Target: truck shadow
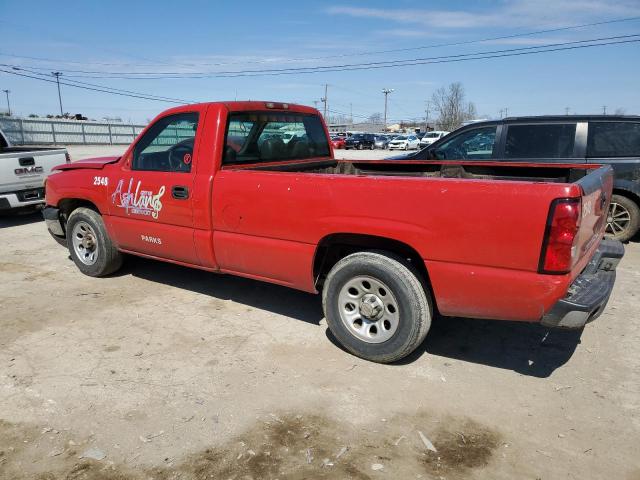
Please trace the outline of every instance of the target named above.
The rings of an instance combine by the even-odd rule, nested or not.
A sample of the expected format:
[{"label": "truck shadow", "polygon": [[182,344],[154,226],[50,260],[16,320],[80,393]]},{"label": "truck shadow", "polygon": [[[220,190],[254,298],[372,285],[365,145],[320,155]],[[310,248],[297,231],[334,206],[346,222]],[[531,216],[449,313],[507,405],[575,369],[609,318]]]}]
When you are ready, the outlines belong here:
[{"label": "truck shadow", "polygon": [[324,316],[322,311],[321,300],[319,296],[268,283],[230,275],[220,275],[204,271],[136,257],[128,256],[125,263],[125,267],[117,274],[129,274],[150,281],[156,282],[199,293],[221,300],[227,300],[317,325]]},{"label": "truck shadow", "polygon": [[[580,341],[582,331],[570,331],[550,330],[539,325],[529,323],[456,318],[436,317],[425,342],[412,354],[396,364],[401,365],[412,363],[425,354],[432,355],[514,371],[523,375],[546,378],[570,359]],[[221,300],[228,300],[316,325],[322,320],[323,316],[320,296],[310,294],[279,286],[229,275],[220,275],[136,257],[128,257],[125,268],[119,274],[128,274],[151,281],[189,290]],[[342,348],[333,337],[328,329],[327,336],[338,348]]]},{"label": "truck shadow", "polygon": [[4,213],[0,213],[0,229],[4,228],[15,227],[43,221],[42,213],[38,210],[30,210],[26,211],[10,212]]},{"label": "truck shadow", "polygon": [[582,330],[573,331],[549,329],[538,324],[452,317],[437,317],[434,321],[425,343],[413,354],[417,357],[423,353],[486,365],[497,368],[512,370],[523,375],[544,378],[548,377],[557,369],[569,361],[580,342]]}]

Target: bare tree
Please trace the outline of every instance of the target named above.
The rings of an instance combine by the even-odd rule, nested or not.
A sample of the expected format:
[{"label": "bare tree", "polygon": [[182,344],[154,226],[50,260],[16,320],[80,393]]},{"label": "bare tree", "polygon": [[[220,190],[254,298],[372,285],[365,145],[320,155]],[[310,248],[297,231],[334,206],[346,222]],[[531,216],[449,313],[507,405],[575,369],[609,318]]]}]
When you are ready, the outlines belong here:
[{"label": "bare tree", "polygon": [[615,115],[624,115],[626,114],[626,110],[627,109],[619,107],[621,108],[617,108],[614,112]]},{"label": "bare tree", "polygon": [[368,118],[368,122],[372,124],[382,124],[383,122],[382,118],[382,114],[378,112],[371,114]]},{"label": "bare tree", "polygon": [[477,114],[475,106],[472,102],[467,102],[465,97],[464,86],[459,82],[455,82],[446,87],[442,87],[435,91],[432,97],[432,102],[436,110],[439,114],[438,124],[443,130],[452,131],[461,126],[462,122],[475,118]]}]

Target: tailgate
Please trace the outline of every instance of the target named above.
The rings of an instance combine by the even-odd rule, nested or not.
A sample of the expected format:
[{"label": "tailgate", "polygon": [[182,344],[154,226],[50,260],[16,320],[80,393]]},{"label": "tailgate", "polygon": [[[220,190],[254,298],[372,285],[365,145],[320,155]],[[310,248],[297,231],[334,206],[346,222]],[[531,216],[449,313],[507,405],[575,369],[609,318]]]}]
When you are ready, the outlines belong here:
[{"label": "tailgate", "polygon": [[592,171],[576,183],[582,189],[582,206],[580,224],[575,245],[578,250],[578,265],[581,269],[594,253],[604,234],[613,185],[613,171],[611,166],[605,165]]},{"label": "tailgate", "polygon": [[66,163],[66,151],[63,149],[56,149],[47,151],[35,151],[15,152],[0,154],[0,193],[12,192],[23,189],[34,188],[38,188],[43,186],[44,180],[54,166]]}]

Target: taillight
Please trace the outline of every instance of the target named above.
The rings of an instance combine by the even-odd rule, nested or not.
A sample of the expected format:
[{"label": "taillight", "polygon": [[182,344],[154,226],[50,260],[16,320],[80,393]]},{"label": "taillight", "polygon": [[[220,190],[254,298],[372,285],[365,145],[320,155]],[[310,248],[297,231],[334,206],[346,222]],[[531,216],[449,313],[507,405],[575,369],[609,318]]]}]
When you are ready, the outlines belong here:
[{"label": "taillight", "polygon": [[577,198],[562,198],[552,201],[547,222],[539,266],[539,272],[549,274],[564,274],[570,272],[578,258],[575,243],[580,223],[581,209],[581,200]]}]

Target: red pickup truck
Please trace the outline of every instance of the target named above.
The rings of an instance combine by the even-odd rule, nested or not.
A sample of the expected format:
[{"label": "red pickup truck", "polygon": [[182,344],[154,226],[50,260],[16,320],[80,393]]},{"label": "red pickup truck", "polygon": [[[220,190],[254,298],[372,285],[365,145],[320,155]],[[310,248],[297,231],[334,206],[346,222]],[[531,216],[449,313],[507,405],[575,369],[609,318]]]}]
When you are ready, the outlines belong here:
[{"label": "red pickup truck", "polygon": [[244,276],[321,294],[329,329],[344,347],[358,356],[380,362],[398,361],[419,346],[427,334],[435,310],[442,315],[539,322],[552,327],[579,328],[597,317],[606,305],[614,283],[616,267],[625,250],[618,241],[602,240],[612,188],[612,171],[609,166],[460,161],[334,160],[328,132],[317,110],[303,106],[269,102],[222,102],[183,106],[163,112],[145,129],[122,157],[95,158],[58,166],[47,179],[44,215],[50,233],[68,247],[72,259],[83,273],[98,277],[117,271],[127,253],[216,272]]}]

